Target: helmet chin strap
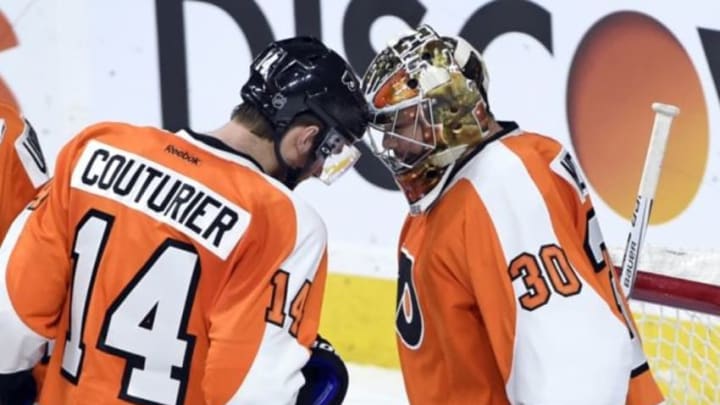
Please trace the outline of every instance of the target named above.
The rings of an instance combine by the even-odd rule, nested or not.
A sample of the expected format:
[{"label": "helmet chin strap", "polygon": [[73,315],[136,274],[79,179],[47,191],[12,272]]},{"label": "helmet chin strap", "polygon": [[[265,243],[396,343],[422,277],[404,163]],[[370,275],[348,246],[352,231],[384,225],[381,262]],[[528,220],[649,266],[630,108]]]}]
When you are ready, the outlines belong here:
[{"label": "helmet chin strap", "polygon": [[322,154],[320,152],[320,146],[328,136],[330,129],[321,130],[315,135],[311,149],[311,154],[307,159],[302,167],[291,167],[280,152],[280,144],[285,137],[285,135],[280,136],[278,141],[274,143],[275,157],[280,165],[280,167],[285,173],[285,179],[282,183],[291,190],[294,190],[300,182],[300,177],[305,173],[309,171]]},{"label": "helmet chin strap", "polygon": [[305,165],[298,167],[290,166],[281,153],[280,148],[280,142],[274,142],[274,150],[276,159],[285,175],[285,177],[282,183],[292,190],[299,184],[302,175],[308,171],[314,164],[318,158],[317,153],[318,145],[314,145],[312,149],[312,155],[307,158]]},{"label": "helmet chin strap", "polygon": [[294,167],[290,166],[281,153],[280,149],[280,145],[285,135],[275,138],[279,140],[274,142],[274,150],[276,158],[281,168],[285,174],[285,178],[282,182],[290,189],[293,190],[299,184],[301,176],[312,167],[318,158],[318,151],[322,142],[323,142],[328,133],[327,131],[321,131],[315,136],[311,150],[312,155],[308,157],[306,163],[301,167]]}]

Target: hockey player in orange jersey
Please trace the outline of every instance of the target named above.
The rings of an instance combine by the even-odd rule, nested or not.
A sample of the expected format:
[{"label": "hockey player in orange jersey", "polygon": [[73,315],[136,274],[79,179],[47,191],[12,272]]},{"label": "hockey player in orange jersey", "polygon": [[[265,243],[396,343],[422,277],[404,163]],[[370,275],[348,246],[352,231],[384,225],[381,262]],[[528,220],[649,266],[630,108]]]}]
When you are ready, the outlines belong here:
[{"label": "hockey player in orange jersey", "polygon": [[352,166],[360,154],[352,144],[366,131],[368,111],[356,75],[340,56],[313,38],[300,37],[271,43],[252,63],[249,81],[241,88],[243,103],[233,110],[231,121],[207,135],[184,130],[174,133],[154,128],[107,122],[91,126],[72,139],[59,154],[53,180],[45,193],[14,222],[0,253],[0,265],[7,263],[7,291],[16,319],[0,318],[0,367],[27,370],[37,362],[42,341],[54,339],[55,343],[39,404],[238,404],[339,403],[348,383],[333,373],[343,367],[336,355],[327,356],[327,344],[315,345],[327,267],[325,226],[317,213],[290,191],[299,182],[313,175],[328,183]]},{"label": "hockey player in orange jersey", "polygon": [[[11,106],[0,102],[0,243],[4,238],[12,221],[33,198],[41,187],[48,179],[48,170],[46,161],[34,130],[30,123],[25,119]],[[15,372],[0,368],[0,404],[11,396],[35,395],[35,381],[31,372],[26,370]],[[36,369],[36,374],[41,378],[44,373],[44,365]],[[0,302],[6,294],[0,290]],[[0,272],[4,280],[4,268]]]},{"label": "hockey player in orange jersey", "polygon": [[428,26],[422,26],[383,49],[369,65],[362,82],[370,106],[371,122],[367,140],[372,151],[386,164],[409,202],[411,209],[400,235],[396,319],[397,342],[406,389],[412,404],[503,404],[602,405],[609,404],[652,405],[664,400],[650,371],[625,300],[618,293],[586,183],[568,151],[552,138],[521,130],[515,122],[495,121],[487,102],[488,77],[481,55],[461,38],[441,37]]}]

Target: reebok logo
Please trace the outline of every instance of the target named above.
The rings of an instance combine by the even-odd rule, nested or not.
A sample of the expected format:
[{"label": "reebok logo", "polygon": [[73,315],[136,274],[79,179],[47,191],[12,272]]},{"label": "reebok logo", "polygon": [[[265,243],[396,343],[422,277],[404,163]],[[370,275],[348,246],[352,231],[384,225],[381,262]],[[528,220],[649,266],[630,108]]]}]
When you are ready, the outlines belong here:
[{"label": "reebok logo", "polygon": [[200,163],[200,159],[196,156],[192,155],[188,152],[178,148],[171,144],[166,146],[165,151],[176,156],[181,158],[186,161],[194,165],[198,165]]}]

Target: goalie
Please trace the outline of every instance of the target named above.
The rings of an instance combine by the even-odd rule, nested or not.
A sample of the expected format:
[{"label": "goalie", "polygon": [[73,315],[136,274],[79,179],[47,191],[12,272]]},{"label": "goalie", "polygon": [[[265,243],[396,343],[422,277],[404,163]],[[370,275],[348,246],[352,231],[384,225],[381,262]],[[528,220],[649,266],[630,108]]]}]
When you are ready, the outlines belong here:
[{"label": "goalie", "polygon": [[411,206],[400,236],[398,256],[399,269],[396,326],[399,355],[410,402],[414,404],[607,404],[656,405],[663,398],[652,376],[625,300],[619,294],[585,181],[568,151],[552,138],[522,130],[515,122],[495,120],[488,103],[488,77],[481,55],[461,38],[440,37],[429,26],[422,26],[383,49],[369,65],[362,82],[372,114],[368,143],[374,154],[386,164]]}]

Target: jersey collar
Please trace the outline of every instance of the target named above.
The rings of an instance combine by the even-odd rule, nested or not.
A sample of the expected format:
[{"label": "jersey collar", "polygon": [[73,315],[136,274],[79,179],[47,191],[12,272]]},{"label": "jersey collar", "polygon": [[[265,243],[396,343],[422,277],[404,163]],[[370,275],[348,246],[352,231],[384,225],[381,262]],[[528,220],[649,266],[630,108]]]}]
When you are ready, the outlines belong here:
[{"label": "jersey collar", "polygon": [[[426,197],[432,197],[427,199],[422,211],[427,212],[434,206],[447,189],[454,181],[455,177],[460,170],[489,144],[519,129],[518,123],[512,121],[496,121],[503,129],[494,134],[484,142],[480,144],[466,156],[461,160],[451,165],[439,183]],[[424,196],[422,200],[426,200]]]},{"label": "jersey collar", "polygon": [[[237,162],[239,157],[255,166],[256,169],[263,173],[265,173],[261,165],[250,155],[234,149],[217,138],[209,135],[198,133],[190,129],[183,129],[176,133],[176,134],[180,136],[220,157]],[[242,165],[247,166],[247,164]]]}]

